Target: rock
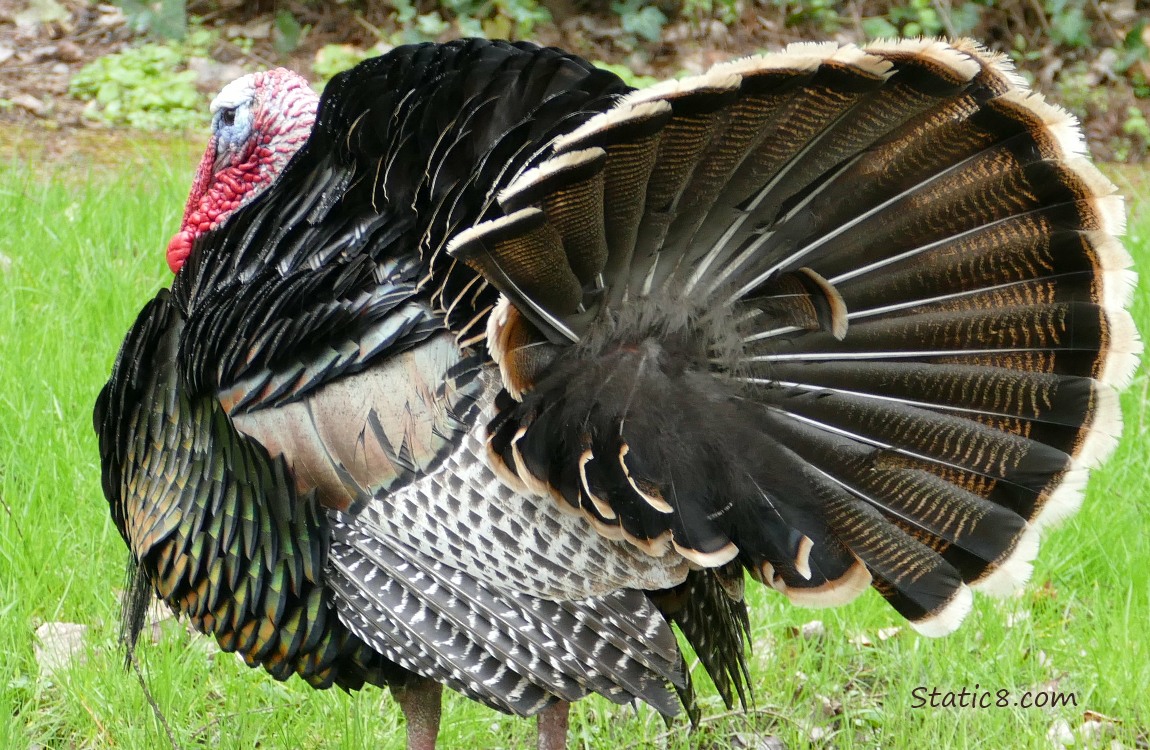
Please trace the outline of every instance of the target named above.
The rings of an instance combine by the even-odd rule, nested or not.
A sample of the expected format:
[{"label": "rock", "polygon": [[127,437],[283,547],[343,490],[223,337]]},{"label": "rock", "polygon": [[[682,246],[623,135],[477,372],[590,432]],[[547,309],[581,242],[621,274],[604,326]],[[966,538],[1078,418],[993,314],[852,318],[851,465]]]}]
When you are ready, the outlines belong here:
[{"label": "rock", "polygon": [[203,90],[218,91],[225,84],[243,75],[246,71],[240,65],[228,63],[221,63],[204,57],[194,57],[187,60],[187,69],[193,71],[196,75],[196,84]]},{"label": "rock", "polygon": [[817,726],[809,730],[808,735],[811,741],[817,743],[828,738],[833,734],[833,730],[829,727]]},{"label": "rock", "polygon": [[15,55],[15,50],[7,45],[0,45],[0,64],[2,64]]},{"label": "rock", "polygon": [[63,62],[68,63],[73,63],[80,62],[83,58],[83,52],[79,46],[70,40],[62,40],[56,45],[57,49],[57,58]]},{"label": "rock", "polygon": [[1078,729],[1078,734],[1083,744],[1088,747],[1096,747],[1101,745],[1103,741],[1111,739],[1115,731],[1115,724],[1093,720],[1086,720]]},{"label": "rock", "polygon": [[36,640],[34,651],[40,674],[42,680],[49,679],[54,673],[69,666],[83,650],[83,638],[88,626],[80,624],[61,622],[48,622],[36,629]]},{"label": "rock", "polygon": [[819,703],[820,712],[825,720],[833,719],[843,713],[843,707],[840,700],[821,695],[816,696]]},{"label": "rock", "polygon": [[99,16],[96,20],[96,25],[105,28],[113,28],[121,26],[126,23],[126,18],[121,9],[117,6],[109,4],[102,4],[98,6]]},{"label": "rock", "polygon": [[50,59],[54,59],[57,57],[58,47],[56,44],[49,44],[34,48],[31,52],[31,60],[34,62],[41,62]]},{"label": "rock", "polygon": [[39,26],[65,22],[70,18],[66,9],[56,0],[29,0],[24,10],[16,14],[15,21],[18,27],[25,30],[29,30]]},{"label": "rock", "polygon": [[11,96],[12,103],[38,117],[44,118],[48,115],[49,109],[48,105],[30,94],[22,93]]},{"label": "rock", "polygon": [[731,747],[743,750],[788,750],[786,745],[779,737],[772,735],[759,735],[746,732],[739,732],[732,737]]},{"label": "rock", "polygon": [[1058,748],[1069,746],[1075,743],[1075,736],[1068,722],[1063,719],[1059,719],[1052,724],[1047,733],[1047,738],[1053,747]]},{"label": "rock", "polygon": [[813,620],[801,626],[800,631],[801,637],[805,640],[813,640],[820,639],[824,636],[826,631],[824,623],[820,620]]}]

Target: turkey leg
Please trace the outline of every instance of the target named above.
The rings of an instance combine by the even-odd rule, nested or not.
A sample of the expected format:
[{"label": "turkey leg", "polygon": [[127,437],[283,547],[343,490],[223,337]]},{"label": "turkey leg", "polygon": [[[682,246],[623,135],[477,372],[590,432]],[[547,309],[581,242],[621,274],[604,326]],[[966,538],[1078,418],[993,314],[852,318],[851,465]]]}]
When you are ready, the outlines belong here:
[{"label": "turkey leg", "polygon": [[570,703],[566,701],[560,701],[542,710],[537,717],[537,750],[565,750],[568,726]]},{"label": "turkey leg", "polygon": [[404,714],[406,722],[407,750],[435,750],[441,715],[442,684],[412,675],[403,687],[391,687],[392,694]]}]

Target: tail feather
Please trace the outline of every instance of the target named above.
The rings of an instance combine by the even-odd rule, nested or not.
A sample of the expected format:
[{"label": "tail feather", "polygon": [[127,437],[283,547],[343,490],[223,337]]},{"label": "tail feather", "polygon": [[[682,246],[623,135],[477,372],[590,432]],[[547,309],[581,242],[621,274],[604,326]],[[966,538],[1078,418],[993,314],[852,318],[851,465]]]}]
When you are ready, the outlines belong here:
[{"label": "tail feather", "polygon": [[597,147],[568,153],[564,157],[553,160],[517,182],[515,191],[504,191],[498,198],[504,210],[511,212],[539,203],[549,223],[555,227],[563,241],[566,260],[579,283],[584,286],[594,283],[608,256],[608,251],[604,217],[605,190],[603,168],[607,152]]},{"label": "tail feather", "polygon": [[[743,572],[740,566],[729,565],[724,568],[691,571],[684,582],[675,588],[652,593],[652,598],[666,618],[677,627],[691,646],[728,708],[733,708],[736,698],[742,706],[748,707],[750,680],[745,656],[751,643],[749,617],[743,595]],[[678,691],[693,723],[698,723],[699,713],[694,703],[693,685],[689,682]]]},{"label": "tail feather", "polygon": [[[891,64],[853,48],[836,48],[832,45],[819,49],[826,55],[809,78],[803,73],[797,82],[789,68],[777,68],[769,58],[752,58],[733,65],[754,92],[758,87],[782,88],[784,95],[776,94],[761,103],[774,114],[766,122],[711,205],[700,205],[706,210],[695,233],[681,235],[695,251],[687,256],[683,268],[691,270],[684,289],[688,292],[714,268],[719,267],[749,238],[774,221],[786,199],[823,173],[823,167],[865,140],[866,127],[855,133],[851,127],[835,128],[848,120],[853,108],[885,84]],[[800,45],[800,60],[805,64],[808,47]],[[785,79],[781,86],[770,86],[772,77]],[[709,281],[721,279],[724,274],[716,273]],[[849,132],[845,143],[837,134]],[[696,263],[696,254],[707,253]],[[792,53],[789,47],[783,59]]]},{"label": "tail feather", "polygon": [[880,511],[867,503],[859,503],[856,496],[844,488],[840,493],[823,495],[826,511],[839,537],[865,563],[880,594],[921,633],[928,635],[943,634],[955,629],[970,607],[970,593],[957,570],[932,549],[896,524],[892,524]]},{"label": "tail feather", "polygon": [[[794,44],[781,54],[746,58],[697,77],[637,92],[558,140],[535,167],[512,179],[502,196],[509,216],[480,224],[452,241],[447,250],[479,270],[507,299],[488,325],[488,344],[510,393],[491,427],[491,456],[527,484],[584,513],[599,531],[657,553],[672,547],[701,567],[737,561],[799,603],[841,604],[871,583],[923,633],[938,635],[954,628],[970,606],[970,586],[1000,593],[1026,580],[1041,528],[1077,508],[1087,470],[1110,453],[1122,428],[1115,390],[1130,381],[1142,346],[1127,309],[1135,282],[1129,256],[1114,237],[1124,229],[1121,198],[1084,156],[1084,142],[1072,116],[1027,91],[1004,58],[971,43],[920,40],[851,47]],[[522,248],[546,244],[547,269],[522,267]]]},{"label": "tail feather", "polygon": [[844,220],[828,221],[825,217],[841,212],[851,203],[855,180],[845,178],[846,172],[785,214],[774,228],[749,242],[739,257],[748,259],[732,266],[727,274],[734,286],[731,300],[741,298],[776,272],[803,265],[818,269],[826,256],[862,258],[867,251],[876,252],[876,245],[893,240],[907,249],[966,232],[1038,207],[1093,197],[1089,185],[1067,166],[1035,158],[1037,154],[1012,152],[1011,145],[1030,150],[1025,133],[1015,143],[1007,142],[972,156],[961,163],[930,176],[904,190]]},{"label": "tail feather", "polygon": [[872,319],[850,325],[850,334],[840,344],[832,345],[833,337],[824,333],[813,333],[772,345],[756,343],[748,347],[745,360],[750,367],[765,366],[762,373],[769,377],[772,364],[788,362],[852,361],[858,363],[894,361],[983,366],[1027,370],[1093,378],[1109,384],[1128,382],[1130,367],[1123,355],[1135,355],[1140,349],[1129,318],[1091,303],[1071,302],[988,309],[928,312],[924,314]]},{"label": "tail feather", "polygon": [[629,95],[637,101],[646,101],[664,96],[672,107],[673,116],[661,133],[652,171],[647,182],[643,213],[637,235],[628,287],[632,289],[650,288],[650,278],[663,251],[665,240],[678,211],[678,205],[705,151],[728,128],[728,111],[738,92],[740,78],[713,71],[700,79],[668,82],[661,88],[657,86]]},{"label": "tail feather", "polygon": [[[941,368],[914,362],[874,362],[863,368],[847,363],[829,361],[813,363],[784,363],[771,368],[773,383],[810,392],[843,394],[899,403],[974,421],[993,429],[1047,444],[1069,455],[1081,455],[1093,466],[1105,458],[1118,438],[1112,431],[1117,419],[1117,401],[1112,392],[1102,388],[1092,379],[1061,376],[1037,372],[1014,372],[960,365]],[[1102,442],[1097,448],[1085,450],[1085,442],[1094,437]]]},{"label": "tail feather", "polygon": [[[940,476],[932,461],[908,461],[897,451],[874,452],[858,442],[843,437],[833,442],[834,452],[825,451],[827,437],[811,425],[802,423],[786,424],[776,419],[772,425],[791,447],[836,485],[879,512],[890,522],[928,546],[961,573],[964,581],[977,581],[1008,558],[1019,536],[1027,526],[1025,517],[1016,508],[996,500],[986,489],[998,483],[982,474],[966,471],[968,478],[982,480],[964,485],[954,481],[954,475]],[[1021,489],[1021,485],[1006,483]]]},{"label": "tail feather", "polygon": [[[603,219],[608,251],[602,274],[610,278],[619,278],[631,265],[642,219],[647,185],[656,163],[662,130],[672,118],[672,106],[664,100],[649,101],[627,102],[590,120],[571,133],[556,140],[553,146],[558,154],[570,153],[575,150],[597,147],[604,149],[609,157],[604,167],[604,190]],[[625,291],[625,285],[614,285],[611,301],[618,304]],[[508,190],[514,190],[515,182]]]}]

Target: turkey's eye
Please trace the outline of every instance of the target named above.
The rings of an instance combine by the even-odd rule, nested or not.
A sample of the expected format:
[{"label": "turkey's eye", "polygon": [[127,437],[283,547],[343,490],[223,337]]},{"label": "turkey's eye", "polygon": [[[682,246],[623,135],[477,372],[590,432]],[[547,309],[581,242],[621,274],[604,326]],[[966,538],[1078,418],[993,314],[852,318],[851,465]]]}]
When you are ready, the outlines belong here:
[{"label": "turkey's eye", "polygon": [[227,127],[234,125],[235,121],[236,112],[234,108],[228,108],[220,110],[220,119],[219,121],[222,126]]}]

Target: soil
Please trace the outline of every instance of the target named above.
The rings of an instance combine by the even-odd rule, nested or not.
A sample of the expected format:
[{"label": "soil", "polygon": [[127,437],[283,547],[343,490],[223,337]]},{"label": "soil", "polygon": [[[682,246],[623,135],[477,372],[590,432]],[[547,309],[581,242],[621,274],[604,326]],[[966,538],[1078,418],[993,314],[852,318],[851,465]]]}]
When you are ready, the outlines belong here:
[{"label": "soil", "polygon": [[[114,135],[82,118],[84,103],[68,94],[69,80],[87,63],[143,40],[117,6],[83,0],[0,0],[0,156],[31,155],[52,160],[77,158],[78,153],[96,159],[107,158],[107,140]],[[208,95],[245,71],[281,65],[309,74],[318,49],[332,43],[367,48],[377,44],[380,32],[394,28],[393,11],[383,3],[367,2],[368,12],[354,12],[349,3],[286,4],[278,1],[188,0],[188,12],[203,17],[205,24],[223,32],[209,64],[198,66],[198,86]],[[729,27],[712,18],[667,24],[660,42],[635,45],[634,37],[623,32],[607,4],[586,0],[543,0],[556,22],[539,26],[532,40],[542,44],[560,46],[591,59],[623,64],[639,75],[670,76],[683,70],[699,73],[715,63],[811,36],[755,15],[753,2],[745,17]],[[1139,162],[1147,158],[1147,143],[1121,133],[1128,108],[1137,107],[1150,118],[1150,100],[1135,99],[1129,85],[1096,66],[1085,68],[1085,86],[1095,99],[1082,107],[1087,138],[1097,159]],[[272,42],[275,8],[289,8],[298,22],[309,29],[298,48],[286,55],[277,54]],[[1049,93],[1063,64],[1058,60],[1034,71],[1038,88]],[[64,11],[57,18],[34,22],[27,9],[46,2]],[[842,32],[837,41],[851,41],[859,34]],[[202,132],[182,136],[202,142]],[[241,38],[253,41],[250,47],[235,42]]]}]

